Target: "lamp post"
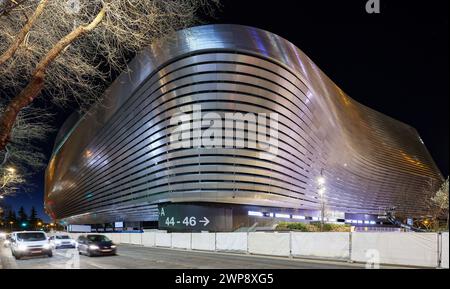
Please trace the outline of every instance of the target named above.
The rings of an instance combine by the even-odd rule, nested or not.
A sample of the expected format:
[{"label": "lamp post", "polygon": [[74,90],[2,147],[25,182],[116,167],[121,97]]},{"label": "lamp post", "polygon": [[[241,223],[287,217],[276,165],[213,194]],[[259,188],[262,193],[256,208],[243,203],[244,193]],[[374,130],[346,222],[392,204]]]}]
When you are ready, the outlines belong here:
[{"label": "lamp post", "polygon": [[16,169],[12,167],[10,167],[6,169],[8,170],[7,171],[12,175],[16,172]]},{"label": "lamp post", "polygon": [[324,228],[325,210],[325,199],[324,197],[326,190],[325,186],[326,180],[323,174],[324,169],[321,169],[321,174],[319,178],[317,179],[318,189],[318,193],[320,197],[321,207],[321,230],[323,233]]},{"label": "lamp post", "polygon": [[12,221],[9,222],[10,226],[10,232],[12,232],[12,225],[15,223]]},{"label": "lamp post", "polygon": [[5,169],[6,173],[3,173],[0,180],[0,186],[2,187],[2,191],[0,193],[0,200],[6,198],[4,197],[8,195],[8,193],[5,188],[10,182],[14,182],[14,178],[15,180],[17,177],[16,173],[16,169],[13,167],[9,167]]}]

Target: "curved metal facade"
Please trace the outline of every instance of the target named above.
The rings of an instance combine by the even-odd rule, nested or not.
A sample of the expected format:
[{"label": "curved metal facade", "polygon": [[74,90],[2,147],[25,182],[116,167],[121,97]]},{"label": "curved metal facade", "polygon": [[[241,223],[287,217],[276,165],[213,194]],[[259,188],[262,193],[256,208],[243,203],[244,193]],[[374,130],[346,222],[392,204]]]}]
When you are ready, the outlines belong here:
[{"label": "curved metal facade", "polygon": [[[358,103],[341,91],[308,57],[292,44],[278,36],[255,28],[233,25],[208,25],[180,31],[173,37],[156,43],[143,52],[130,64],[131,72],[120,76],[106,92],[104,102],[93,109],[73,126],[60,133],[62,141],[56,145],[46,173],[46,210],[53,218],[88,223],[117,220],[144,221],[155,215],[157,204],[191,202],[235,204],[298,209],[319,209],[320,204],[316,180],[322,174],[326,179],[326,205],[331,210],[355,213],[378,213],[382,208],[395,206],[403,213],[410,215],[426,214],[424,187],[429,179],[442,180],[441,176],[415,129]],[[203,112],[228,113],[275,113],[279,115],[278,153],[270,158],[261,157],[260,152],[246,148],[204,148],[172,149],[169,144],[171,129],[170,119],[175,113],[192,111],[194,105],[201,105]]]}]

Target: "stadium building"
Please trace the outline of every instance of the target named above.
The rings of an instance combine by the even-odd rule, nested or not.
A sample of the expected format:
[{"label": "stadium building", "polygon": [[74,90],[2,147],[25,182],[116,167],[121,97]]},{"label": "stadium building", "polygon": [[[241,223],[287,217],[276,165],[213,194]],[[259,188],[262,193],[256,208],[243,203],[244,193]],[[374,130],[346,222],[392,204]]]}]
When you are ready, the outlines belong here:
[{"label": "stadium building", "polygon": [[373,110],[353,100],[340,89],[301,51],[290,42],[269,32],[250,27],[234,25],[207,25],[181,31],[148,47],[129,64],[130,71],[121,75],[105,93],[104,100],[83,116],[73,114],[60,129],[46,173],[45,204],[47,213],[54,219],[70,224],[100,224],[110,229],[124,227],[140,228],[149,224],[173,231],[230,231],[257,226],[270,226],[280,221],[307,222],[320,220],[323,216],[329,222],[345,222],[357,225],[374,226],[379,224],[378,216],[391,207],[396,207],[399,214],[406,217],[417,217],[427,214],[427,195],[424,191],[431,180],[442,181],[442,176],[416,130],[412,127]]}]

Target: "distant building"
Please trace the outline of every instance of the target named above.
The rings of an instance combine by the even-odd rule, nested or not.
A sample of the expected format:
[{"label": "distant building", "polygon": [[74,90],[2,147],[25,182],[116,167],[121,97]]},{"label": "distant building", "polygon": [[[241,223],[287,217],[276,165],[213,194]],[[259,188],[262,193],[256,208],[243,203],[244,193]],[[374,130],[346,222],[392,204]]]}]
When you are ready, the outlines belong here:
[{"label": "distant building", "polygon": [[[130,72],[122,74],[105,93],[104,101],[82,117],[73,116],[61,129],[46,174],[45,208],[51,217],[72,224],[109,224],[120,223],[122,227],[138,227],[139,222],[159,221],[159,227],[171,230],[190,230],[230,231],[245,227],[271,225],[280,220],[301,221],[319,220],[323,204],[328,221],[352,223],[358,225],[376,225],[378,214],[393,206],[403,216],[416,217],[427,213],[425,188],[430,180],[442,181],[442,176],[415,129],[356,102],[339,89],[308,57],[290,42],[272,33],[254,28],[234,25],[208,25],[185,30],[154,44],[130,62]],[[227,114],[244,116],[243,126],[236,125],[231,136],[225,128],[214,126],[211,116],[223,118],[222,126],[227,125]],[[264,123],[258,119],[260,115],[275,116]],[[232,141],[242,141],[244,146],[237,145]],[[223,141],[212,145],[208,140]]]}]

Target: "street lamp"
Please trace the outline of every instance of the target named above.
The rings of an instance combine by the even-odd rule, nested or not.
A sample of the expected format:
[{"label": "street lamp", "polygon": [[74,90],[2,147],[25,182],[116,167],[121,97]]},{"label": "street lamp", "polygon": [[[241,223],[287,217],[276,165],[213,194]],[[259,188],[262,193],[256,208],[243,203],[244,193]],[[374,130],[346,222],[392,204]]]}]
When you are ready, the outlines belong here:
[{"label": "street lamp", "polygon": [[325,209],[325,200],[324,196],[326,191],[325,184],[326,184],[326,180],[324,176],[323,177],[323,172],[324,170],[322,168],[321,172],[321,176],[317,178],[318,189],[318,193],[320,197],[321,207],[321,229],[322,233],[324,229]]},{"label": "street lamp", "polygon": [[12,233],[12,225],[15,223],[12,221],[9,222],[10,226],[10,230]]},{"label": "street lamp", "polygon": [[320,188],[319,188],[318,192],[321,197],[323,197],[324,193],[325,195],[326,188],[324,187]]},{"label": "street lamp", "polygon": [[317,184],[318,182],[319,186],[321,186],[325,185],[326,181],[324,177],[322,176],[317,179]]},{"label": "street lamp", "polygon": [[[13,167],[9,167],[5,169],[7,173],[6,174],[4,173],[2,177],[2,179],[3,187],[4,187],[12,180],[17,177],[15,174],[16,173],[16,169]],[[5,198],[4,197],[6,196],[6,192],[4,190],[1,195],[0,193],[0,200]]]}]

